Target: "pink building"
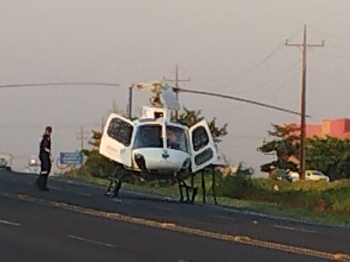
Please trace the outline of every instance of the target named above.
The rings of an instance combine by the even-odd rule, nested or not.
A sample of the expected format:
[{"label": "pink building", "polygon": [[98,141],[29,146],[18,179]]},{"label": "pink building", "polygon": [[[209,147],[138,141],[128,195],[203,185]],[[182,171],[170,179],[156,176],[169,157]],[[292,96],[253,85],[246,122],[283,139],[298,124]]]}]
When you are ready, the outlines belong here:
[{"label": "pink building", "polygon": [[[350,138],[350,119],[346,118],[339,118],[337,119],[324,119],[319,123],[314,123],[306,124],[306,136],[309,137],[317,136],[319,137],[323,137],[327,135],[339,138]],[[293,124],[297,126],[301,125],[300,124],[292,123],[285,123],[282,125],[288,125]]]}]

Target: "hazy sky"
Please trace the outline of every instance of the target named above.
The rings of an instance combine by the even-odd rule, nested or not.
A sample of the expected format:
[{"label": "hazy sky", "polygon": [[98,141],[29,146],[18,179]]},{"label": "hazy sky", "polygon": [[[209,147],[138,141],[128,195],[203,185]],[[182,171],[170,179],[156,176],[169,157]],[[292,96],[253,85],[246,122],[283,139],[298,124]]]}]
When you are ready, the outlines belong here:
[{"label": "hazy sky", "polygon": [[[324,38],[326,47],[309,49],[307,60],[308,67],[307,84],[308,113],[313,117],[307,121],[317,122],[323,118],[344,117],[350,116],[348,111],[350,50],[349,16],[350,0],[327,1],[323,0],[215,0],[123,0],[68,0],[52,1],[46,0],[0,0],[0,67],[1,73],[0,84],[77,81],[122,82],[144,81],[174,77],[175,65],[179,64],[179,75],[181,79],[191,77],[191,82],[180,83],[185,88],[219,92],[275,104],[299,111],[300,69],[300,50],[296,47],[284,47],[284,39],[288,38],[297,43],[301,42],[302,24],[307,25],[309,43],[318,43]],[[39,141],[44,126],[50,124],[54,127],[53,148],[56,157],[60,151],[74,150],[80,145],[75,136],[81,124],[88,130],[100,128],[101,117],[110,109],[114,98],[120,108],[126,110],[127,89],[110,87],[57,86],[10,89],[0,89],[0,150],[10,152],[24,163],[30,154],[37,154]],[[181,104],[194,109],[202,109],[206,117],[217,116],[219,123],[229,122],[229,134],[219,148],[234,164],[241,160],[256,168],[269,158],[255,151],[273,123],[300,121],[297,116],[232,101],[189,94],[180,94]],[[141,91],[134,94],[134,111],[147,101],[148,91]]]}]

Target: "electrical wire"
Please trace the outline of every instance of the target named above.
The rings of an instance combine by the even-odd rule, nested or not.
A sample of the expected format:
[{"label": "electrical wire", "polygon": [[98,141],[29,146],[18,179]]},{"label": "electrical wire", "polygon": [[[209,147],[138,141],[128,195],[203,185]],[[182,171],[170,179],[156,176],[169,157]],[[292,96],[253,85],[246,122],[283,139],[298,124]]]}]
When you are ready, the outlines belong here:
[{"label": "electrical wire", "polygon": [[336,58],[350,61],[350,56],[339,55],[331,53],[326,52],[319,50],[321,51],[316,52],[327,56],[335,57]]},{"label": "electrical wire", "polygon": [[[277,79],[278,79],[283,76],[287,73],[291,71],[301,60],[299,59],[284,71],[278,75],[273,78],[258,85],[250,89],[244,90],[244,92],[243,93],[241,92],[238,94],[242,95],[240,94],[245,94],[252,91],[255,91],[262,88],[263,87],[273,82]],[[288,83],[290,80],[289,78]]]},{"label": "electrical wire", "polygon": [[[210,78],[206,78],[207,81],[212,81],[228,79],[233,78],[243,73],[243,75],[235,79],[235,81],[237,81],[243,78],[254,71],[254,70],[258,68],[264,64],[272,57],[280,51],[284,47],[284,43],[281,41],[282,42],[277,45],[276,45],[274,49],[269,53],[261,60],[257,63],[252,66],[241,71],[237,72],[230,76],[224,77]],[[290,40],[298,33],[300,32],[301,28],[300,26],[299,29],[295,32],[288,38],[286,39]],[[222,88],[226,86],[223,86],[219,88]]]},{"label": "electrical wire", "polygon": [[307,72],[318,75],[319,76],[330,79],[336,80],[340,82],[350,84],[350,79],[344,79],[332,76],[330,76],[326,74],[311,70],[308,69]]}]

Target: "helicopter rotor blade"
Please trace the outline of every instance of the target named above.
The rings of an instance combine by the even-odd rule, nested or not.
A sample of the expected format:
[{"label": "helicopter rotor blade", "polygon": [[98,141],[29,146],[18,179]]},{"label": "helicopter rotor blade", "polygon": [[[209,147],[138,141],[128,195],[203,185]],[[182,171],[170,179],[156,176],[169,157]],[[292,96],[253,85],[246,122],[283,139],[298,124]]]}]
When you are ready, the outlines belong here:
[{"label": "helicopter rotor blade", "polygon": [[0,85],[0,88],[13,88],[22,87],[49,86],[55,86],[74,85],[84,85],[103,86],[120,86],[120,84],[118,83],[113,83],[95,82],[60,82],[56,83],[41,83],[23,84],[14,84]]},{"label": "helicopter rotor blade", "polygon": [[[252,104],[280,111],[297,115],[301,116],[301,113],[284,108],[252,100],[240,98],[234,96],[215,93],[195,90],[185,89],[181,88],[171,87],[174,92],[181,92],[197,94],[203,95],[212,96],[223,98],[234,100],[241,102]],[[103,86],[119,87],[124,86],[129,86],[133,87],[135,85],[130,83],[126,84],[118,83],[94,82],[61,82],[53,83],[55,82],[48,83],[16,84],[12,84],[0,85],[0,89],[5,88],[17,88],[24,87],[47,86],[56,86],[79,85]],[[154,83],[154,81],[150,82],[146,82],[146,86],[148,86],[152,83]],[[309,118],[311,116],[307,115],[305,116]],[[157,82],[162,83],[161,80]]]},{"label": "helicopter rotor blade", "polygon": [[[229,99],[252,104],[280,111],[297,115],[301,116],[301,113],[284,108],[256,101],[247,99],[245,99],[229,95],[227,95],[215,93],[203,91],[193,90],[173,87],[173,91],[176,92],[180,92],[197,94],[211,96]],[[308,115],[306,115],[306,117],[311,117]]]}]

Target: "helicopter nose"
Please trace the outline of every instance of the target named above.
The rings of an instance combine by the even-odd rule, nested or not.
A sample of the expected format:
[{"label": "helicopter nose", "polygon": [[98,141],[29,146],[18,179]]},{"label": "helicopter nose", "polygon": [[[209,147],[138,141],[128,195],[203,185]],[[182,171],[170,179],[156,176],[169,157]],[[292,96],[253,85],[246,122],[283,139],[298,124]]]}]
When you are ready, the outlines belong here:
[{"label": "helicopter nose", "polygon": [[139,153],[137,153],[134,155],[134,159],[136,163],[141,170],[146,170],[146,164],[145,159],[143,155]]},{"label": "helicopter nose", "polygon": [[184,170],[189,168],[191,163],[191,159],[189,158],[187,158],[183,163],[182,168],[180,169],[184,169]]}]

